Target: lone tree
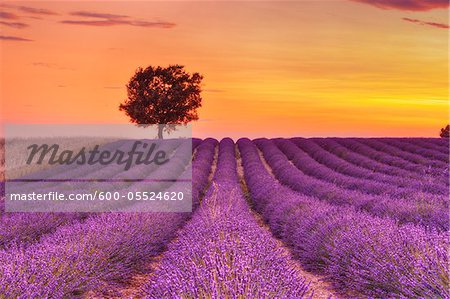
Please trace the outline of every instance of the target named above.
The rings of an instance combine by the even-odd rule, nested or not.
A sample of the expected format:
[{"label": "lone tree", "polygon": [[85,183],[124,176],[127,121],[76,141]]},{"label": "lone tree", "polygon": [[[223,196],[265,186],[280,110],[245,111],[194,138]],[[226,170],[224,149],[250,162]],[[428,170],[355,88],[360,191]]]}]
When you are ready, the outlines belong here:
[{"label": "lone tree", "polygon": [[201,107],[201,82],[203,78],[199,73],[188,74],[184,69],[184,66],[178,65],[171,65],[166,68],[150,66],[144,69],[139,67],[136,72],[127,85],[127,90],[128,98],[119,106],[119,110],[124,112],[129,116],[132,123],[143,125],[158,125],[158,138],[163,140],[163,131],[169,132],[174,129],[177,124],[186,124],[191,121],[198,120],[197,108]]},{"label": "lone tree", "polygon": [[448,124],[445,128],[441,128],[440,137],[443,138],[449,138],[449,131],[450,127]]}]

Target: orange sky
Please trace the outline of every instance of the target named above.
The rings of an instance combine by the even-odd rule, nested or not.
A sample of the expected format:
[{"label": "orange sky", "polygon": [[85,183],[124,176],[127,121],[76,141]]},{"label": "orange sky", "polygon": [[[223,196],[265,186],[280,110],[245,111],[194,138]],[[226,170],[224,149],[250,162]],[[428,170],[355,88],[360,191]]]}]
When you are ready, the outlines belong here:
[{"label": "orange sky", "polygon": [[398,4],[391,6],[387,0],[264,2],[97,2],[87,1],[65,2],[3,2],[0,15],[1,119],[2,123],[123,123],[128,121],[123,112],[118,111],[118,105],[126,96],[125,84],[138,66],[182,64],[190,71],[201,72],[204,76],[203,106],[200,111],[200,121],[193,123],[194,136],[233,137],[322,136],[438,136],[439,131],[448,121],[448,26],[448,10],[441,0],[428,0],[429,7],[420,7],[421,1],[390,1]]}]

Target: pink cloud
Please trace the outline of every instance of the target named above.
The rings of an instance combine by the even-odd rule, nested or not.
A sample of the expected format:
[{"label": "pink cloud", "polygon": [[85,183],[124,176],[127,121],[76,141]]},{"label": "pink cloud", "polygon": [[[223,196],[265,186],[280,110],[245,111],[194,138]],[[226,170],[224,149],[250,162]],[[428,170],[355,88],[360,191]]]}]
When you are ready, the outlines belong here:
[{"label": "pink cloud", "polygon": [[449,0],[351,0],[351,1],[363,3],[367,4],[383,9],[393,9],[413,11],[425,11],[433,9],[444,8],[449,8]]},{"label": "pink cloud", "polygon": [[85,17],[95,18],[110,19],[118,19],[129,18],[129,16],[123,15],[110,14],[106,13],[102,13],[83,11],[77,11],[75,12],[69,13],[74,16]]},{"label": "pink cloud", "polygon": [[125,15],[120,15],[114,14],[82,11],[71,12],[70,15],[84,18],[88,19],[64,20],[60,23],[75,25],[96,26],[102,27],[107,26],[127,25],[132,26],[142,27],[165,28],[172,28],[177,25],[174,23],[162,21],[149,21],[134,19],[129,16]]},{"label": "pink cloud", "polygon": [[0,11],[0,18],[4,19],[15,20],[15,19],[19,19],[19,16],[16,15],[12,13],[8,12]]},{"label": "pink cloud", "polygon": [[172,28],[177,25],[174,23],[158,21],[131,21],[125,20],[110,19],[106,20],[64,20],[60,23],[76,25],[97,26],[101,27],[106,26],[126,25],[142,27],[166,28]]},{"label": "pink cloud", "polygon": [[28,27],[29,25],[24,23],[18,22],[14,22],[0,21],[0,24],[3,25],[14,28],[20,29]]},{"label": "pink cloud", "polygon": [[41,15],[59,15],[56,12],[46,9],[37,8],[25,6],[17,6],[16,8],[21,11],[27,13]]},{"label": "pink cloud", "polygon": [[32,40],[20,37],[12,36],[4,36],[0,35],[0,40],[11,41],[27,42],[34,41]]},{"label": "pink cloud", "polygon": [[440,23],[434,22],[429,22],[416,19],[408,18],[403,18],[401,19],[407,22],[414,23],[421,25],[426,25],[436,27],[436,28],[449,29],[449,25],[447,24]]},{"label": "pink cloud", "polygon": [[97,26],[108,26],[121,25],[125,25],[129,23],[127,21],[113,20],[64,20],[60,23],[75,25]]},{"label": "pink cloud", "polygon": [[[1,7],[8,9],[13,9],[26,14],[41,15],[59,15],[59,14],[53,11],[46,9],[32,7],[26,6],[16,5],[12,4],[2,3],[0,6]],[[16,16],[15,19],[19,18],[20,17]]]}]

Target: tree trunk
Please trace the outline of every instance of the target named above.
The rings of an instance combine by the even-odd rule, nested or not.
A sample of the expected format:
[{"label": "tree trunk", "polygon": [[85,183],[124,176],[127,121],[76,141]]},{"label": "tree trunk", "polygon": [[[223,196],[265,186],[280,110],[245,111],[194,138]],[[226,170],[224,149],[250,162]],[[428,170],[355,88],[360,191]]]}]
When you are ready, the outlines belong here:
[{"label": "tree trunk", "polygon": [[163,139],[163,130],[165,126],[166,125],[160,124],[158,126],[158,139]]}]

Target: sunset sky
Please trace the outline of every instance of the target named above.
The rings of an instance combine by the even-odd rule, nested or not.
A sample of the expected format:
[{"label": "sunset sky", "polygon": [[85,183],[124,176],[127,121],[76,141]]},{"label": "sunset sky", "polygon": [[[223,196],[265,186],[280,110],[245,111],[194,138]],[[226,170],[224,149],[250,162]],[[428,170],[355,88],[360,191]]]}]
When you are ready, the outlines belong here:
[{"label": "sunset sky", "polygon": [[129,121],[117,107],[126,97],[125,85],[138,66],[180,64],[190,71],[204,74],[203,107],[199,110],[200,120],[193,124],[194,136],[211,137],[343,136],[438,136],[440,128],[448,123],[448,1],[436,0],[357,0],[274,2],[248,1],[244,2],[190,1],[151,2],[147,1],[127,2],[63,1],[41,2],[0,2],[0,72],[1,123],[125,123]]}]

